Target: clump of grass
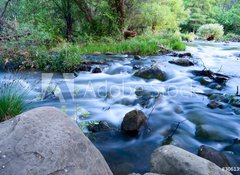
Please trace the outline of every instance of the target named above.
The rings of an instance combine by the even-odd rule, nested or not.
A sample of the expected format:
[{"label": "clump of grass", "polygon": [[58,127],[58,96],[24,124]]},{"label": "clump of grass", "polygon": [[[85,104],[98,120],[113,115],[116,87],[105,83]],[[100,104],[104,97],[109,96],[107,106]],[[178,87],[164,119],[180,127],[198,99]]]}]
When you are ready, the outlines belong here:
[{"label": "clump of grass", "polygon": [[11,80],[4,82],[0,82],[0,122],[2,122],[11,118],[23,112],[26,108],[26,103],[27,89],[22,86],[19,81],[15,80]]}]

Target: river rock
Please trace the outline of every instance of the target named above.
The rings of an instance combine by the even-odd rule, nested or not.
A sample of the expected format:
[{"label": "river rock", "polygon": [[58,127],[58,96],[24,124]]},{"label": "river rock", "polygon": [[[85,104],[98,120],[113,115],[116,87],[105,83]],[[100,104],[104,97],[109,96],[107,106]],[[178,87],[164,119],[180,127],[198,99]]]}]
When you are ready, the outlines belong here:
[{"label": "river rock", "polygon": [[100,121],[99,123],[95,124],[96,123],[90,124],[88,126],[88,130],[95,133],[96,132],[104,132],[112,130],[111,129],[111,128],[108,124],[108,123],[104,121]]},{"label": "river rock", "polygon": [[0,124],[0,151],[1,156],[0,161],[0,174],[3,175],[45,175],[49,174],[56,175],[61,175],[65,174],[74,175],[112,175],[112,173],[100,152],[95,147],[81,131],[78,126],[63,113],[55,108],[47,107],[41,107],[22,114],[10,120],[4,122]]},{"label": "river rock", "polygon": [[212,101],[206,106],[212,109],[220,108],[221,110],[223,107],[223,106],[220,102],[214,101]]},{"label": "river rock", "polygon": [[91,70],[91,65],[85,64],[82,64],[78,65],[78,66],[76,70],[79,71],[85,71],[90,72]]},{"label": "river rock", "polygon": [[135,55],[134,58],[136,60],[140,60],[141,58],[141,56],[139,55]]},{"label": "river rock", "polygon": [[143,68],[138,71],[133,75],[139,77],[146,79],[157,79],[162,81],[166,80],[166,73],[164,72],[159,68],[158,67],[157,65],[153,65],[152,67],[148,68]]},{"label": "river rock", "polygon": [[169,56],[176,57],[181,57],[179,58],[188,57],[192,57],[192,54],[188,52],[184,53],[181,53],[173,52],[169,54]]},{"label": "river rock", "polygon": [[145,124],[147,122],[147,118],[144,113],[140,110],[135,110],[128,112],[125,116],[121,125],[121,129],[130,135],[134,135],[134,136],[138,134],[139,130],[143,124]]},{"label": "river rock", "polygon": [[205,140],[209,140],[222,142],[224,141],[228,142],[233,140],[232,136],[230,135],[235,132],[233,132],[227,129],[225,131],[221,126],[217,126],[213,125],[204,124],[202,125],[198,125],[196,128],[195,134],[197,138],[203,139]]},{"label": "river rock", "polygon": [[219,167],[213,163],[207,160],[197,156],[193,154],[175,146],[171,145],[166,145],[168,146],[164,146],[157,148],[151,156],[151,172],[169,175],[230,175],[232,174],[228,172],[223,170]]},{"label": "river rock", "polygon": [[95,67],[92,71],[92,73],[101,73],[102,71],[100,67]]},{"label": "river rock", "polygon": [[226,156],[220,152],[210,147],[203,145],[198,149],[198,156],[199,156],[210,161],[214,163],[220,167],[222,168],[225,167],[229,167],[231,166]]},{"label": "river rock", "polygon": [[185,67],[189,66],[193,66],[194,65],[193,62],[188,59],[184,58],[180,58],[178,59],[173,61],[169,61],[169,63],[174,64],[181,66],[185,66]]}]

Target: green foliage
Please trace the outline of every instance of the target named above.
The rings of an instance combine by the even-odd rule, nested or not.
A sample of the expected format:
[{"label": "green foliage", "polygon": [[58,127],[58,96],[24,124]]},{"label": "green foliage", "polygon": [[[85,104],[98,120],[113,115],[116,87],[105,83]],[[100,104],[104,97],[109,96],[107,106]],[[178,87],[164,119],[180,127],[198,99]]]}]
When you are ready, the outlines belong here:
[{"label": "green foliage", "polygon": [[179,21],[183,19],[186,15],[186,13],[184,10],[183,1],[181,0],[161,0],[163,1],[155,0],[151,0],[144,2],[138,4],[139,10],[130,18],[131,25],[135,28],[138,26],[144,26],[149,27],[154,31],[160,31],[168,29],[175,31],[178,29],[178,25]]},{"label": "green foliage", "polygon": [[233,33],[229,33],[226,35],[224,35],[223,40],[225,41],[229,41],[240,40],[240,35],[238,35]]},{"label": "green foliage", "polygon": [[218,24],[208,24],[201,26],[198,30],[198,35],[202,38],[208,40],[215,40],[219,39],[223,36],[224,32],[223,26]]},{"label": "green foliage", "polygon": [[195,33],[200,26],[209,23],[214,23],[213,13],[212,9],[214,4],[214,0],[200,0],[202,1],[196,0],[185,0],[185,5],[186,7],[189,11],[189,16],[181,22],[181,27],[184,33],[185,32],[193,32]]},{"label": "green foliage", "polygon": [[215,9],[216,13],[215,17],[218,22],[219,23],[223,25],[225,30],[227,33],[231,33],[240,34],[240,2],[239,2],[235,4],[228,10],[227,10],[224,8],[219,7]]},{"label": "green foliage", "polygon": [[26,108],[26,102],[27,90],[26,88],[22,86],[20,82],[15,80],[9,80],[9,82],[0,82],[0,122],[7,120],[23,112]]},{"label": "green foliage", "polygon": [[81,63],[81,53],[78,46],[77,45],[69,44],[64,44],[57,48],[58,49],[54,51],[50,51],[45,47],[40,47],[35,50],[30,51],[32,56],[34,60],[33,63],[36,67],[38,69],[47,71],[64,72],[72,72],[76,67],[78,65]]}]

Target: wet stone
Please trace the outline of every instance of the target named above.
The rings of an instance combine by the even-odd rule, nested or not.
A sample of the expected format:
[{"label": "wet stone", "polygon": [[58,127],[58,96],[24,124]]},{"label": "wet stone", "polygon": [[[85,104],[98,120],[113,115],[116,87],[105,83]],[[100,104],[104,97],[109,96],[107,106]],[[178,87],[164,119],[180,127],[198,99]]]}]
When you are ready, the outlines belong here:
[{"label": "wet stone", "polygon": [[218,108],[223,109],[223,105],[220,103],[216,101],[212,101],[206,106],[209,108],[214,109]]},{"label": "wet stone", "polygon": [[216,164],[217,165],[222,168],[223,167],[230,167],[230,164],[226,156],[220,152],[210,147],[203,145],[199,147],[198,152],[198,156],[199,156],[212,162]]}]

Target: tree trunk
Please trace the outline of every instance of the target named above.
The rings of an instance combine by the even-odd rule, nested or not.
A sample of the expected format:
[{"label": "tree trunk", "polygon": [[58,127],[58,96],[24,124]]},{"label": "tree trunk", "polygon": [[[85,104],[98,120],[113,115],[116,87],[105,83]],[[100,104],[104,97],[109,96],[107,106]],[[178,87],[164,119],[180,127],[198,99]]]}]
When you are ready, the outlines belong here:
[{"label": "tree trunk", "polygon": [[88,4],[86,0],[74,0],[74,1],[82,12],[83,12],[86,18],[89,23],[93,23],[93,18],[91,9]]},{"label": "tree trunk", "polygon": [[66,26],[66,30],[65,35],[68,41],[71,41],[72,40],[73,28],[73,20],[74,22],[71,12],[71,5],[69,0],[68,0],[66,6],[66,10],[65,14],[66,13],[64,17],[65,19]]},{"label": "tree trunk", "polygon": [[124,29],[125,17],[125,0],[119,0],[118,10],[119,16],[119,29],[122,31]]}]

